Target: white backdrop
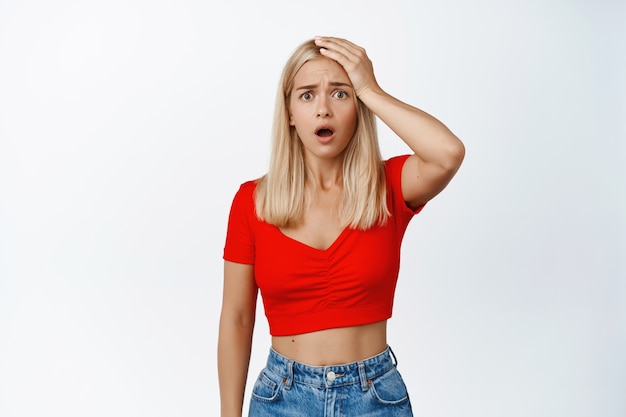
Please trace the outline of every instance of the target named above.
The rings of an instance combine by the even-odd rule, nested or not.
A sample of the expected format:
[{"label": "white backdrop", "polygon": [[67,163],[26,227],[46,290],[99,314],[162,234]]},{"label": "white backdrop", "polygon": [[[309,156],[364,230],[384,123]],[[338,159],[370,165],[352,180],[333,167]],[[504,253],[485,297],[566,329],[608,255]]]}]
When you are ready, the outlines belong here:
[{"label": "white backdrop", "polygon": [[[626,413],[626,60],[626,5],[618,0],[440,1],[268,1],[134,0],[78,1],[0,0],[0,417],[47,416],[217,416],[216,340],[222,281],[222,250],[228,210],[237,185],[266,171],[273,102],[280,70],[295,45],[318,34],[344,36],[367,48],[380,83],[388,92],[439,117],[466,143],[467,157],[456,179],[411,223],[404,242],[402,268],[389,340],[396,352],[418,416],[623,417]],[[269,347],[265,317],[259,312],[250,376],[258,373]],[[408,151],[404,144],[384,127],[380,130],[384,157]]]}]

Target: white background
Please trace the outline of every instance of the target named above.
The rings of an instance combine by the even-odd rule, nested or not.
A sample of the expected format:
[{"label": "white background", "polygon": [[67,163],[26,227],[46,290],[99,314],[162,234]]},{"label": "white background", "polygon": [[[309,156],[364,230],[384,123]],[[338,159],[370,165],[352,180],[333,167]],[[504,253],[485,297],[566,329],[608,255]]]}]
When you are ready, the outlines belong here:
[{"label": "white background", "polygon": [[[222,252],[228,209],[239,183],[263,174],[267,168],[270,125],[279,73],[290,52],[302,41],[319,34],[344,36],[367,48],[380,83],[388,92],[437,116],[466,143],[467,157],[455,180],[409,226],[403,248],[403,262],[389,338],[410,391],[416,416],[623,417],[626,413],[626,34],[626,6],[620,0],[440,1],[243,1],[219,2],[161,0],[53,1],[0,1],[0,417],[45,416],[216,416],[219,408],[216,369],[216,343],[222,281]],[[250,376],[257,375],[269,348],[265,317],[259,312]],[[385,127],[379,129],[385,158],[409,149]]]}]

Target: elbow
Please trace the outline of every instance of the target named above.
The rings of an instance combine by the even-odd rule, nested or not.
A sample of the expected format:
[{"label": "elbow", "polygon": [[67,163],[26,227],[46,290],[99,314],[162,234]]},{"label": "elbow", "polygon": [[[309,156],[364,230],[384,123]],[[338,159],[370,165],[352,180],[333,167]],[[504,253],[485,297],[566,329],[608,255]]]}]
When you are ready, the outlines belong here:
[{"label": "elbow", "polygon": [[451,173],[455,173],[459,168],[463,161],[465,157],[465,146],[459,139],[455,137],[455,140],[449,144],[446,150],[446,156],[442,167],[446,171]]},{"label": "elbow", "polygon": [[453,157],[455,161],[458,170],[465,157],[465,146],[462,141],[461,141],[457,139],[457,143],[455,151],[453,153]]},{"label": "elbow", "polygon": [[220,322],[224,326],[233,329],[241,330],[246,331],[254,328],[255,322],[256,317],[254,311],[247,314],[239,314],[231,316],[222,315]]}]

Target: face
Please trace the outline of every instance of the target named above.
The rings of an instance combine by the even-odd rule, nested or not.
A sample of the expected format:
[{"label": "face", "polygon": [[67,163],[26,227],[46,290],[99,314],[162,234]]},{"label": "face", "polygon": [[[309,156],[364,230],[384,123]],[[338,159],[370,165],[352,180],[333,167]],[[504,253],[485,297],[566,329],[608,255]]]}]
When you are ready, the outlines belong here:
[{"label": "face", "polygon": [[326,58],[318,58],[309,61],[302,66],[296,74],[293,81],[293,88],[289,100],[289,122],[296,130],[305,149],[305,159],[316,158],[326,159],[341,158],[355,131],[357,122],[356,102],[350,79],[342,67],[336,62]]}]

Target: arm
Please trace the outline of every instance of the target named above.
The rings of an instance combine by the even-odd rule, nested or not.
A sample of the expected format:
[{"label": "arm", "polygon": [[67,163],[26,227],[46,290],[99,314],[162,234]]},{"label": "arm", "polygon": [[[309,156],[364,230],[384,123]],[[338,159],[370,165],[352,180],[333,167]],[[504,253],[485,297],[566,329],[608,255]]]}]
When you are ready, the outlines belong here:
[{"label": "arm", "polygon": [[256,308],[257,288],[254,278],[253,265],[241,264],[225,261],[224,268],[224,284],[222,306],[219,328],[218,351],[218,369],[222,417],[241,417],[245,387],[249,365]]},{"label": "arm", "polygon": [[364,104],[408,145],[414,153],[404,164],[402,175],[402,189],[404,198],[408,205],[414,208],[421,206],[442,191],[456,173],[464,157],[465,151],[463,144],[445,125],[432,116],[421,110],[402,102],[383,91],[375,80],[372,64],[366,54],[364,49],[345,40],[334,38],[316,38],[316,44],[321,47],[321,53],[329,58],[336,60],[346,71],[353,85],[355,93]]}]

